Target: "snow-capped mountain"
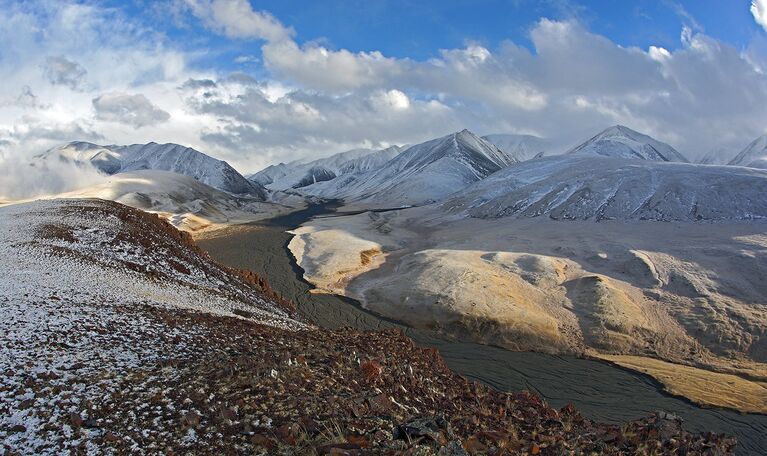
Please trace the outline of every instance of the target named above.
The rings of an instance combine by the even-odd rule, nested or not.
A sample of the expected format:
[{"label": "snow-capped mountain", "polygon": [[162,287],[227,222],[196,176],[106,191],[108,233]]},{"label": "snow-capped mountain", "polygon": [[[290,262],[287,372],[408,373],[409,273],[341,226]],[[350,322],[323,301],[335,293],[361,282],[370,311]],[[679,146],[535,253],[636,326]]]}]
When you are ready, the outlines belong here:
[{"label": "snow-capped mountain", "polygon": [[618,158],[635,159],[670,162],[689,162],[684,156],[669,145],[643,134],[621,125],[617,125],[606,129],[582,144],[572,149],[567,153],[583,155],[597,155]]},{"label": "snow-capped mountain", "polygon": [[277,165],[272,165],[248,177],[250,180],[261,184],[273,190],[298,189],[319,182],[330,180],[345,174],[368,171],[379,167],[397,155],[402,149],[396,145],[383,150],[363,149],[355,149],[343,152],[308,162],[281,163]]},{"label": "snow-capped mountain", "polygon": [[263,199],[267,198],[267,192],[262,185],[247,180],[226,162],[209,156],[194,149],[176,144],[161,144],[153,143],[122,146],[114,145],[103,146],[85,142],[74,142],[52,149],[41,156],[42,159],[59,159],[84,164],[89,163],[106,174],[113,174],[143,170],[152,170],[169,171],[188,176],[217,189],[235,194],[245,194]]},{"label": "snow-capped mountain", "polygon": [[479,218],[497,218],[509,216],[526,217],[544,216],[559,220],[657,220],[661,221],[734,220],[746,220],[767,218],[767,171],[723,166],[704,166],[680,163],[666,163],[577,155],[566,155],[540,159],[508,168],[472,186],[444,203],[443,207],[451,212]]},{"label": "snow-capped mountain", "polygon": [[737,166],[745,166],[755,168],[767,169],[767,135],[763,135],[753,141],[733,159],[727,164]]},{"label": "snow-capped mountain", "polygon": [[326,182],[315,184],[304,189],[306,193],[318,196],[342,198],[349,200],[365,200],[373,205],[384,206],[418,205],[436,201],[507,166],[517,162],[517,160],[500,150],[493,144],[466,130],[449,135],[412,146],[389,161],[379,169],[359,174],[351,174]]},{"label": "snow-capped mountain", "polygon": [[552,152],[552,146],[547,140],[533,135],[509,134],[494,134],[481,137],[494,144],[501,150],[520,161],[524,161],[543,156]]}]

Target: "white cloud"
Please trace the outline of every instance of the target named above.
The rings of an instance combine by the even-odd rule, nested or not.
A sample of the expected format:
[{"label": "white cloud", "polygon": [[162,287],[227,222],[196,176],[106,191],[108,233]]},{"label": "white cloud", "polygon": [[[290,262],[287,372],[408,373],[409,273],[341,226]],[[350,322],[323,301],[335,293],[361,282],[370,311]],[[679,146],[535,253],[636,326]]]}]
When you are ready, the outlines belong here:
[{"label": "white cloud", "polygon": [[767,32],[767,0],[752,0],[750,10],[753,16],[755,21]]},{"label": "white cloud", "polygon": [[285,27],[275,18],[267,12],[253,10],[248,0],[186,0],[194,15],[201,19],[206,26],[231,38],[248,38],[263,39],[269,41],[281,41],[290,38],[294,33],[292,29]]},{"label": "white cloud", "polygon": [[128,94],[115,92],[111,92],[96,97],[91,101],[96,112],[96,117],[101,120],[123,123],[139,128],[148,125],[166,122],[170,117],[169,113],[152,104],[146,96],[142,94]]}]

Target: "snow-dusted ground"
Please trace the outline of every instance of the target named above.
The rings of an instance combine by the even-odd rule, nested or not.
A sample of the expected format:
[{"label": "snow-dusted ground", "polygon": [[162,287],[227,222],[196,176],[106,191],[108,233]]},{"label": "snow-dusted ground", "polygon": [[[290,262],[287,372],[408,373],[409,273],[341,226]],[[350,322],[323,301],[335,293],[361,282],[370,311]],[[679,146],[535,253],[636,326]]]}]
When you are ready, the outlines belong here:
[{"label": "snow-dusted ground", "polygon": [[[160,229],[161,223],[149,216],[113,203],[91,200],[54,200],[12,205],[0,208],[0,392],[0,449],[28,454],[58,454],[83,443],[88,453],[99,453],[90,443],[108,423],[89,422],[89,402],[113,393],[122,376],[140,374],[142,366],[170,356],[194,358],[201,335],[192,327],[167,326],[157,312],[191,312],[247,319],[277,328],[298,330],[306,326],[292,319],[286,311],[185,243],[177,232]],[[136,416],[150,404],[136,404]],[[161,402],[152,406],[172,407]]]}]

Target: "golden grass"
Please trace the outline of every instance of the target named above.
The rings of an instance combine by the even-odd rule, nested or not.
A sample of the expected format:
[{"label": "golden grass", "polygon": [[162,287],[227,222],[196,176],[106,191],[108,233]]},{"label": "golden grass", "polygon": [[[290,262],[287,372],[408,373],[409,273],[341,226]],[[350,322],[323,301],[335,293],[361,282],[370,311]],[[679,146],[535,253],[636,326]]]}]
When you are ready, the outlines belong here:
[{"label": "golden grass", "polygon": [[596,354],[597,357],[614,363],[620,366],[647,374],[656,379],[663,384],[666,390],[672,394],[685,397],[698,404],[734,409],[742,412],[753,413],[767,413],[767,382],[753,381],[745,379],[736,375],[714,372],[698,368],[671,363],[651,358],[637,356]]}]

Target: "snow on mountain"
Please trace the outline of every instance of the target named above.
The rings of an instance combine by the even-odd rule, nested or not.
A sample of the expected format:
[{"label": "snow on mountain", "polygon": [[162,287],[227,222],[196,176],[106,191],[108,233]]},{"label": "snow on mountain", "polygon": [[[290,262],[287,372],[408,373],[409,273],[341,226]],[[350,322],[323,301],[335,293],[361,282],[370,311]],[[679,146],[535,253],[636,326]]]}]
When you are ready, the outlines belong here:
[{"label": "snow on mountain", "polygon": [[697,164],[710,165],[723,165],[729,163],[729,158],[727,157],[732,157],[732,153],[724,148],[718,147],[710,150],[696,161]]},{"label": "snow on mountain", "polygon": [[247,179],[260,184],[266,186],[272,183],[276,180],[284,177],[289,170],[289,165],[284,163],[280,163],[276,165],[270,165],[266,168],[256,173],[247,176]]},{"label": "snow on mountain", "polygon": [[767,171],[721,166],[703,166],[680,163],[664,163],[578,155],[565,155],[528,162],[506,169],[472,186],[444,203],[443,207],[451,212],[479,218],[522,217],[546,216],[558,220],[657,220],[661,221],[732,220],[762,219],[767,217]]},{"label": "snow on mountain", "polygon": [[250,180],[261,184],[273,190],[283,190],[300,188],[318,182],[330,180],[340,175],[367,171],[379,167],[399,153],[402,149],[396,145],[383,150],[361,149],[355,149],[335,154],[331,156],[318,159],[308,162],[281,163],[277,165],[272,165],[248,177]]},{"label": "snow on mountain", "polygon": [[330,180],[336,178],[336,174],[332,171],[322,166],[314,166],[307,170],[302,178],[291,187],[295,189],[308,186],[316,183]]},{"label": "snow on mountain", "polygon": [[608,157],[671,162],[689,162],[684,156],[669,145],[656,140],[649,136],[642,134],[622,125],[617,125],[607,129],[580,145],[569,151],[570,154],[608,156]]},{"label": "snow on mountain", "polygon": [[767,135],[763,135],[753,141],[742,151],[728,163],[729,165],[740,166],[745,166],[754,168],[767,169]]},{"label": "snow on mountain", "polygon": [[481,137],[494,144],[501,150],[520,161],[524,161],[541,157],[552,151],[552,147],[550,143],[544,139],[533,135],[507,134],[494,134]]},{"label": "snow on mountain", "polygon": [[517,160],[500,150],[493,144],[466,130],[412,146],[389,161],[379,169],[360,174],[350,174],[333,180],[312,185],[303,189],[306,193],[318,196],[351,200],[364,200],[370,204],[381,206],[419,205],[436,201],[507,166],[517,162]]},{"label": "snow on mountain", "polygon": [[56,198],[96,198],[118,202],[136,208],[164,215],[177,227],[190,231],[195,231],[222,223],[247,222],[266,217],[272,216],[289,209],[278,204],[263,202],[259,198],[245,195],[234,195],[206,185],[188,176],[172,172],[152,170],[141,170],[104,177],[102,182],[66,193],[55,195]]},{"label": "snow on mountain", "polygon": [[356,158],[351,159],[342,164],[339,168],[338,173],[340,175],[366,172],[380,168],[386,163],[394,158],[402,152],[405,148],[398,146],[392,146],[387,148],[369,153]]},{"label": "snow on mountain", "polygon": [[113,145],[103,146],[85,142],[73,142],[46,152],[40,158],[48,160],[57,159],[79,163],[89,163],[108,175],[143,170],[154,170],[169,171],[189,176],[209,186],[235,194],[245,194],[257,197],[263,200],[267,199],[267,191],[260,184],[247,180],[226,162],[214,158],[188,147],[175,144],[161,144],[153,143],[122,146]]}]

